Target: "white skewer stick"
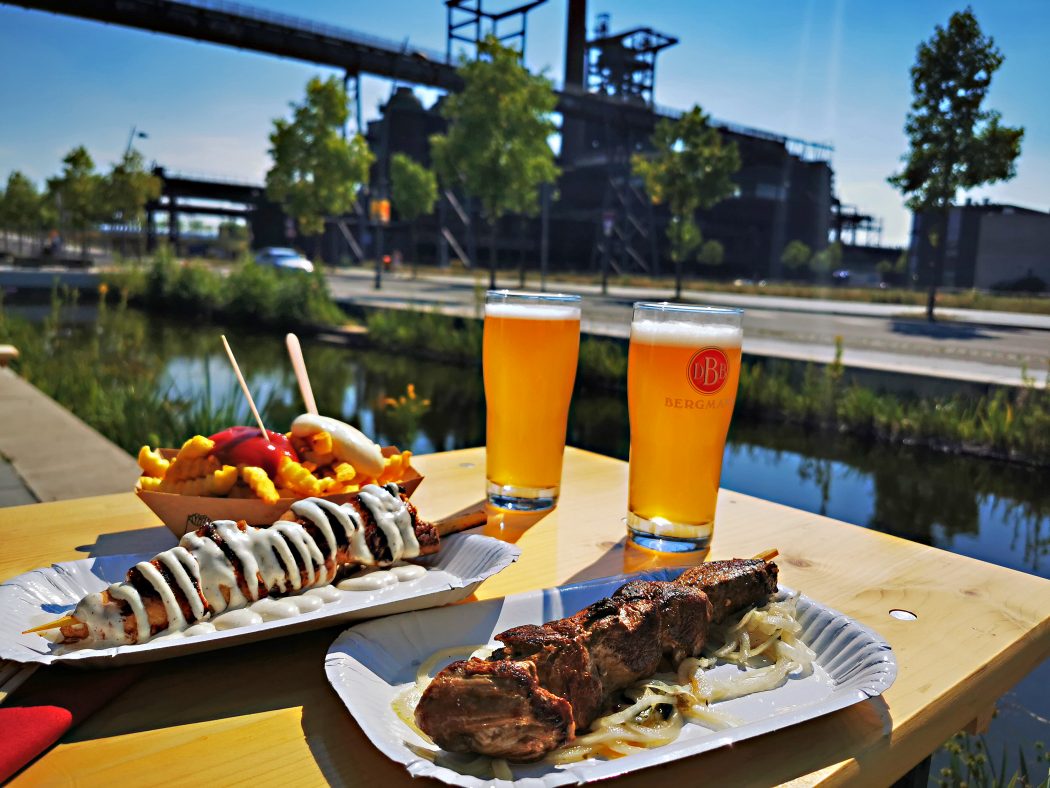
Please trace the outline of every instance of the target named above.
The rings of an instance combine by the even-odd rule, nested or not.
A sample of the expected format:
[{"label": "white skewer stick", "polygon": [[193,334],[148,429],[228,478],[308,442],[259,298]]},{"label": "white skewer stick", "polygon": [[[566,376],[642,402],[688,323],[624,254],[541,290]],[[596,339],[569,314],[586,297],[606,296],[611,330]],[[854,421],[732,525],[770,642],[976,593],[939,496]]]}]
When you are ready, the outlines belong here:
[{"label": "white skewer stick", "polygon": [[307,412],[316,415],[318,411],[306,367],[300,343],[296,334],[289,332],[286,336],[286,343],[291,362],[294,370]]},{"label": "white skewer stick", "polygon": [[269,440],[270,436],[264,425],[235,357],[224,334],[220,337],[240,385],[249,405],[251,411],[265,439]]}]

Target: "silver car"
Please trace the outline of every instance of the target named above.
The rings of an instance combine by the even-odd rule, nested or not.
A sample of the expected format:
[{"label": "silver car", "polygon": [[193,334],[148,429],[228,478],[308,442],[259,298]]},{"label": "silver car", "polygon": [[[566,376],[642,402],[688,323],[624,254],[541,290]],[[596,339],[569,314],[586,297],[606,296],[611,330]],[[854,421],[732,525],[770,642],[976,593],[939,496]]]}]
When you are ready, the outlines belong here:
[{"label": "silver car", "polygon": [[261,250],[255,255],[255,263],[261,266],[268,266],[283,270],[292,270],[313,273],[314,269],[313,263],[292,248],[269,247]]}]

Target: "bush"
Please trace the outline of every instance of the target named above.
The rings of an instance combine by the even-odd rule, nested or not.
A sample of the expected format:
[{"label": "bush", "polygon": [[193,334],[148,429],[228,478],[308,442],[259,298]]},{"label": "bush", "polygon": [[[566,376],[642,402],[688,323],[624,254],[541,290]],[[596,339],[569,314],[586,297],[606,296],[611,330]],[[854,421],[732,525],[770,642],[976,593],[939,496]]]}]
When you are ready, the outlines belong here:
[{"label": "bush", "polygon": [[161,247],[146,268],[132,263],[105,277],[107,286],[118,288],[124,300],[131,300],[158,312],[171,312],[184,316],[208,317],[217,314],[259,325],[280,328],[307,325],[343,325],[347,318],[332,299],[322,270],[318,266],[313,275],[282,271],[257,265],[246,255],[227,277],[201,263],[179,263],[166,247]]}]

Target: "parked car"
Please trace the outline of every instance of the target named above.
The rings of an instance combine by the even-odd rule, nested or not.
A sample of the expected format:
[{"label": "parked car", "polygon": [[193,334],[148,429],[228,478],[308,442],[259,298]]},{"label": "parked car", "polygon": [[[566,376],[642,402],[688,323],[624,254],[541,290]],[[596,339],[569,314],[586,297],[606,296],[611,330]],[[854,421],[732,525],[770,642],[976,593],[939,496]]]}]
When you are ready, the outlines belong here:
[{"label": "parked car", "polygon": [[255,263],[262,266],[268,266],[283,270],[292,270],[313,273],[314,269],[313,264],[294,249],[277,247],[269,247],[261,250],[255,255]]}]

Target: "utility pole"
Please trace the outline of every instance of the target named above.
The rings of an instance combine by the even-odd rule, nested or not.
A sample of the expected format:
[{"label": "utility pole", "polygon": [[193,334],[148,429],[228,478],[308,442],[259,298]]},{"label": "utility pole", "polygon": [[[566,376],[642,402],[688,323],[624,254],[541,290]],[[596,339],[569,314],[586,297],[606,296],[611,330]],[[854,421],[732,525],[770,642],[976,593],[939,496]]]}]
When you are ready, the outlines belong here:
[{"label": "utility pole", "polygon": [[142,139],[148,138],[148,134],[146,132],[138,130],[136,126],[133,125],[129,134],[128,140],[124,154],[125,158],[130,154],[134,140],[137,138]]}]

